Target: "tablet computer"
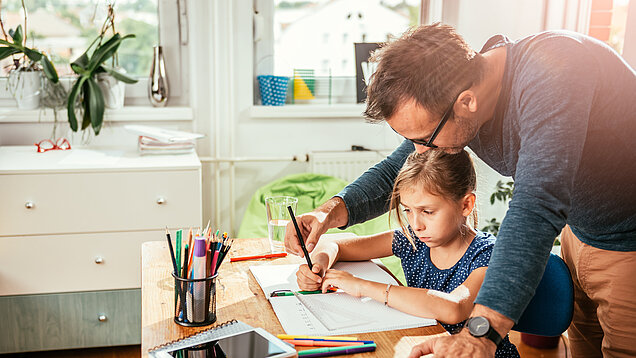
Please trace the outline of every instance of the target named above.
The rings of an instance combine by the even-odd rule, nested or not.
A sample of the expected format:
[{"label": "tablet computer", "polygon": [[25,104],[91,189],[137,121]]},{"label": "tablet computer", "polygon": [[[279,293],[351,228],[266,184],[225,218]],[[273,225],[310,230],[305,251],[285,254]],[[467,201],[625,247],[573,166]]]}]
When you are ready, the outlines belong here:
[{"label": "tablet computer", "polygon": [[[171,358],[175,357],[188,358],[228,358],[232,357],[251,358],[275,358],[294,357],[298,354],[294,348],[261,328],[254,328],[250,327],[238,332],[229,332],[218,337],[214,337],[211,335],[206,336],[200,334],[166,346],[154,350],[150,352],[150,357],[165,358]],[[192,339],[198,337],[198,339]]]}]

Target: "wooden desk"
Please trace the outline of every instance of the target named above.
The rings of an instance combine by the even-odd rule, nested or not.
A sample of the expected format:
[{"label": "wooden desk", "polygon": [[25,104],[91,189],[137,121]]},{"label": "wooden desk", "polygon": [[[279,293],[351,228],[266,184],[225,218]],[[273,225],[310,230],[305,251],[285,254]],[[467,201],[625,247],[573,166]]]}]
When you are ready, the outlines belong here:
[{"label": "wooden desk", "polygon": [[[173,321],[174,309],[174,280],[170,274],[172,269],[166,241],[142,243],[142,356],[147,356],[148,350],[160,344],[186,336],[211,327],[190,328],[178,325]],[[286,257],[273,260],[259,260],[230,263],[227,258],[221,267],[217,281],[217,324],[234,319],[242,321],[254,327],[261,327],[273,334],[280,334],[284,332],[272,308],[255,279],[249,271],[249,266],[261,265],[300,263],[304,261],[293,254]],[[351,357],[406,357],[412,346],[437,334],[446,334],[440,324],[435,326],[373,333],[356,334],[359,339],[374,340],[377,344],[376,352],[351,355]],[[269,246],[266,239],[235,239],[229,257],[249,255],[267,252]]]}]

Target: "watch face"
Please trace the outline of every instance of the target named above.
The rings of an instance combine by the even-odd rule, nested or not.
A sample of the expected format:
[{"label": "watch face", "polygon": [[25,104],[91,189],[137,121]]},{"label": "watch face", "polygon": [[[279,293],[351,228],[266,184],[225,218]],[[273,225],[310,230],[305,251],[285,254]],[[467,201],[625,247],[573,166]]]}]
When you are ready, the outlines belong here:
[{"label": "watch face", "polygon": [[472,317],[468,322],[468,327],[470,332],[473,336],[480,337],[486,335],[489,330],[490,326],[488,320],[483,317]]}]

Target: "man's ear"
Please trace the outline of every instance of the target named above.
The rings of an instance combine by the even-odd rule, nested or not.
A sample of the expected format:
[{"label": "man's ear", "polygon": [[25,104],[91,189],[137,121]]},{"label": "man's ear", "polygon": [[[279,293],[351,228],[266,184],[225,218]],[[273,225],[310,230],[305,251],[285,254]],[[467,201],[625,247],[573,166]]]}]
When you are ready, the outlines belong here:
[{"label": "man's ear", "polygon": [[476,196],[474,193],[467,193],[463,198],[461,203],[462,205],[462,214],[464,217],[468,217],[474,209],[475,206]]},{"label": "man's ear", "polygon": [[475,113],[478,107],[477,103],[477,99],[475,93],[469,89],[462,92],[458,97],[457,102],[455,106],[456,112],[461,113],[459,114],[466,113]]}]

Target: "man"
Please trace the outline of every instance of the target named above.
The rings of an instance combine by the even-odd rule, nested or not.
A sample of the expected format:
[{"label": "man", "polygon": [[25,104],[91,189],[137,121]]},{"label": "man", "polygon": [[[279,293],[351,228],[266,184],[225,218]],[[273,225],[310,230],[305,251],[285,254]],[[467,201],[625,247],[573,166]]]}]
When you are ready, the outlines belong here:
[{"label": "man", "polygon": [[[377,51],[373,58],[380,62],[368,89],[366,116],[373,121],[385,121],[406,140],[392,155],[369,170],[335,197],[312,212],[298,217],[310,252],[320,236],[330,227],[344,227],[368,220],[386,211],[393,180],[408,154],[414,150],[422,152],[432,148],[454,152],[467,145],[485,162],[500,173],[515,178],[514,196],[504,219],[485,279],[468,322],[480,320],[503,337],[522,314],[541,278],[554,238],[563,230],[563,256],[571,271],[575,287],[575,314],[568,333],[574,357],[636,357],[636,282],[633,278],[636,267],[636,150],[633,145],[636,133],[636,73],[608,46],[584,35],[563,31],[541,33],[513,42],[500,35],[491,38],[476,54],[450,26],[435,24],[414,29]],[[414,348],[411,357],[432,353],[437,357],[492,357],[496,346],[491,340],[465,328],[457,335],[435,339]],[[294,230],[287,228],[286,249],[302,256]]]}]

